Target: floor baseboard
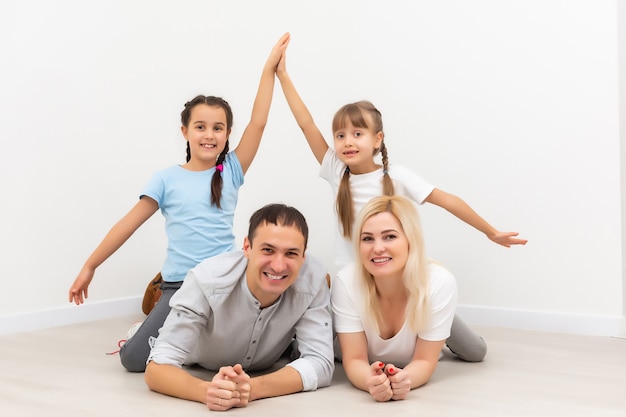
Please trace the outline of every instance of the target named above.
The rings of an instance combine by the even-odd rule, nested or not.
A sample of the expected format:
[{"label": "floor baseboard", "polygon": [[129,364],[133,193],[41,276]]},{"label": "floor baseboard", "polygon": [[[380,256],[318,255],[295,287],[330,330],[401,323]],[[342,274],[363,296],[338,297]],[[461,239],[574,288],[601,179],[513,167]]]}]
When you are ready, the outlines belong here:
[{"label": "floor baseboard", "polygon": [[[458,315],[471,325],[543,331],[584,335],[619,337],[626,337],[626,318],[617,316],[588,315],[526,310],[507,309],[467,305],[458,305],[457,310]],[[0,317],[0,335],[31,331],[79,323],[106,319],[135,314],[141,314],[141,305],[142,297],[138,296],[107,301],[88,303],[78,307],[74,305],[53,309]]]},{"label": "floor baseboard", "polygon": [[543,331],[595,336],[626,337],[626,317],[614,316],[592,315],[539,311],[495,308],[469,305],[458,305],[457,314],[469,324],[473,325]]},{"label": "floor baseboard", "polygon": [[72,304],[67,306],[54,309],[38,311],[0,317],[0,335],[32,331],[61,326],[105,319],[135,314],[142,314],[141,311],[142,296],[124,298],[99,302],[91,302],[78,306]]}]

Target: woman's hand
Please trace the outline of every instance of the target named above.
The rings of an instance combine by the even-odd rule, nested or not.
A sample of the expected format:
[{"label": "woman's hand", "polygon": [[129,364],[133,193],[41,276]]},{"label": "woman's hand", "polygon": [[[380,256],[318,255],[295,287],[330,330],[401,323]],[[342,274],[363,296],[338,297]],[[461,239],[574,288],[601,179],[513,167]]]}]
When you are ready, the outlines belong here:
[{"label": "woman's hand", "polygon": [[381,402],[389,401],[392,397],[393,393],[390,380],[384,370],[385,365],[381,361],[373,362],[370,367],[371,372],[366,381],[367,388],[369,393],[376,401]]},{"label": "woman's hand", "polygon": [[411,389],[411,381],[409,373],[403,369],[395,367],[393,364],[387,364],[384,369],[384,371],[387,376],[389,380],[391,385],[392,395],[391,399],[396,400],[404,400]]}]

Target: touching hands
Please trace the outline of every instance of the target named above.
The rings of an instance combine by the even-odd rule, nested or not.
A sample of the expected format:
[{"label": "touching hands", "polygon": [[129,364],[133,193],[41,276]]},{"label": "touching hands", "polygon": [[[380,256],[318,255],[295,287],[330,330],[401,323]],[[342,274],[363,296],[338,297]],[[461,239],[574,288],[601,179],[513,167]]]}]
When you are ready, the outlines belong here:
[{"label": "touching hands", "polygon": [[391,364],[386,365],[379,361],[370,364],[371,373],[366,382],[369,392],[376,401],[384,402],[391,400],[404,400],[411,389],[411,382],[408,372]]},{"label": "touching hands", "polygon": [[207,390],[206,403],[209,409],[215,411],[225,411],[233,407],[243,407],[247,406],[250,396],[250,376],[244,372],[240,363],[233,366],[221,367],[210,383]]},{"label": "touching hands", "polygon": [[389,401],[392,398],[393,394],[391,387],[391,383],[384,369],[385,365],[379,361],[375,361],[370,366],[371,374],[367,377],[366,383],[369,393],[376,401],[383,402]]},{"label": "touching hands", "polygon": [[411,382],[410,377],[408,372],[403,369],[395,367],[393,364],[387,364],[384,369],[387,376],[391,384],[391,389],[393,394],[391,399],[396,400],[404,400],[411,389]]},{"label": "touching hands", "polygon": [[276,73],[279,78],[282,74],[286,74],[287,70],[286,69],[286,45],[285,47],[278,63],[276,69]]},{"label": "touching hands", "polygon": [[266,69],[270,68],[274,72],[278,71],[279,62],[283,61],[285,52],[290,40],[290,34],[285,32],[281,37],[275,46],[274,46],[266,63]]},{"label": "touching hands", "polygon": [[490,240],[505,247],[509,247],[513,245],[525,245],[528,241],[525,239],[514,238],[520,234],[516,232],[501,232],[497,231],[491,235],[487,235]]}]

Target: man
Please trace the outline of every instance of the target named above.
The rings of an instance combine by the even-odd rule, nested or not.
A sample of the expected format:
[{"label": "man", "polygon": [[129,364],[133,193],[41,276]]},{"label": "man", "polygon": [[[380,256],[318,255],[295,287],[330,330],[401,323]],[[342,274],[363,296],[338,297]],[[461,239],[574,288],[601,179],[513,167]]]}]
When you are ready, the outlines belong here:
[{"label": "man", "polygon": [[[172,396],[205,403],[209,409],[223,411],[235,407],[244,407],[253,400],[315,389],[329,385],[334,371],[333,340],[329,291],[326,270],[320,261],[305,256],[308,237],[308,227],[302,214],[294,208],[281,204],[269,204],[252,215],[242,251],[230,252],[207,259],[191,270],[170,303],[172,309],[162,328],[149,357],[145,375],[146,382],[150,389]],[[300,357],[276,371],[251,378],[247,372],[267,369],[275,364],[296,337]],[[210,382],[198,379],[181,368],[183,364],[197,364],[207,369],[219,371]]]}]

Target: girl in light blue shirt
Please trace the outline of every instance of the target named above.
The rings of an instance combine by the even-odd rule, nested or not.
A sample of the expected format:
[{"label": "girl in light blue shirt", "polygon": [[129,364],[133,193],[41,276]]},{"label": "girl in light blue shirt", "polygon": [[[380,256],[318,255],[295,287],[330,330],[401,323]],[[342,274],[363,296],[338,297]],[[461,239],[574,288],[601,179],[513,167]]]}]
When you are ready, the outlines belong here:
[{"label": "girl in light blue shirt", "polygon": [[167,256],[162,270],[161,299],[132,337],[125,342],[120,351],[121,362],[128,371],[143,372],[150,350],[149,340],[157,336],[169,311],[169,300],[179,287],[188,270],[206,258],[233,249],[234,239],[232,229],[238,191],[243,182],[243,177],[256,155],[267,120],[273,94],[276,67],[289,42],[289,34],[284,34],[274,47],[263,69],[250,120],[234,152],[229,152],[229,141],[233,120],[232,110],[226,101],[218,97],[201,95],[186,103],[181,115],[181,131],[187,142],[187,163],[160,171],[152,177],[137,203],[108,233],[86,262],[69,290],[69,300],[80,306],[88,295],[88,287],[94,277],[95,269],[117,250],[144,222],[160,209],[166,220],[166,231],[168,239]]}]

